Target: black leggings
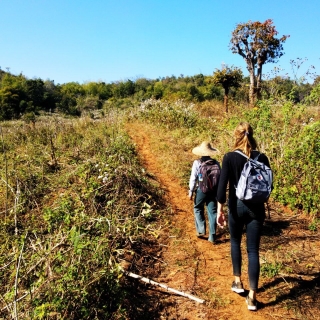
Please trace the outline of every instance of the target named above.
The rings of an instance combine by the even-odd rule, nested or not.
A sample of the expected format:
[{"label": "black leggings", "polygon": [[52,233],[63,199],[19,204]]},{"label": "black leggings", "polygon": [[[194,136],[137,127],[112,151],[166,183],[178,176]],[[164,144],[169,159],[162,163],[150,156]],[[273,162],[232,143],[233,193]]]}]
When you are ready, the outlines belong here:
[{"label": "black leggings", "polygon": [[241,242],[244,226],[246,226],[246,232],[247,244],[246,242],[248,257],[248,266],[249,284],[251,290],[258,290],[258,284],[260,271],[259,252],[260,241],[263,224],[265,215],[264,210],[259,210],[258,214],[252,212],[242,201],[238,200],[236,205],[229,209],[229,215],[228,220],[231,239],[231,254],[234,276],[241,276],[242,257],[241,254]]}]

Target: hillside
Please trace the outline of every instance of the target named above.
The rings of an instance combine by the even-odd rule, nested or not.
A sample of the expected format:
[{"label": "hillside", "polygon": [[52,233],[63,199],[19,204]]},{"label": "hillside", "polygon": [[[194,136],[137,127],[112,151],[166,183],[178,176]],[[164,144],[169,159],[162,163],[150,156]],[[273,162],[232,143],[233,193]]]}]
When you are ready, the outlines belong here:
[{"label": "hillside", "polygon": [[[217,246],[213,246],[205,239],[198,239],[195,234],[191,201],[187,197],[187,188],[193,156],[190,150],[203,141],[209,139],[220,152],[216,158],[221,161],[224,153],[232,149],[233,129],[241,121],[249,121],[254,128],[260,151],[265,152],[271,161],[275,179],[271,202],[271,218],[266,220],[261,248],[261,287],[259,293],[259,311],[253,315],[258,319],[312,319],[319,315],[319,261],[320,147],[319,143],[320,123],[319,108],[294,103],[290,100],[264,100],[256,107],[252,109],[237,104],[230,105],[229,113],[225,113],[222,104],[216,101],[198,103],[149,99],[140,103],[108,102],[102,110],[76,118],[53,112],[36,117],[32,122],[21,120],[1,122],[1,158],[0,209],[3,218],[0,226],[1,290],[0,318],[7,319],[203,319],[240,319],[248,317],[244,298],[231,292],[231,267],[228,229],[220,230]],[[204,304],[131,278],[127,271],[204,300]],[[247,288],[246,275],[244,270],[244,284]]]}]

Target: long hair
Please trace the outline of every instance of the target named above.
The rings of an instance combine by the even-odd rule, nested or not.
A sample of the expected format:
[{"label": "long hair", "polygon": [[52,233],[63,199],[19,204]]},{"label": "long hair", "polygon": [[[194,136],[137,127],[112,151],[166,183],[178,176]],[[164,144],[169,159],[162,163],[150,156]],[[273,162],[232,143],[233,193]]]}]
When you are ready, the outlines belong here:
[{"label": "long hair", "polygon": [[257,145],[256,141],[253,136],[253,130],[250,124],[246,122],[241,122],[236,128],[234,132],[235,139],[234,150],[239,149],[249,157],[250,157],[251,151],[257,149]]}]

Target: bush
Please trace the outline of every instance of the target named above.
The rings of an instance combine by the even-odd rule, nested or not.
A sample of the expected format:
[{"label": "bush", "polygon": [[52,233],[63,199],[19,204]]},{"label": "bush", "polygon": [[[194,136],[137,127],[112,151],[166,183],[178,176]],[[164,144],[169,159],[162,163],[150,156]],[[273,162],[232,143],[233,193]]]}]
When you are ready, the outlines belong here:
[{"label": "bush", "polygon": [[320,208],[320,142],[319,138],[320,134],[320,122],[316,122],[304,126],[302,130],[288,140],[287,144],[284,148],[284,157],[277,171],[277,177],[273,194],[274,198],[284,204],[288,204],[292,209],[296,208],[313,213],[319,212]]},{"label": "bush", "polygon": [[196,126],[198,121],[199,117],[197,113],[194,109],[194,103],[185,103],[181,100],[172,103],[168,102],[164,102],[160,100],[150,99],[140,104],[141,105],[137,108],[137,112],[136,116],[141,118],[152,122],[167,128],[178,128],[176,127],[190,128]]}]

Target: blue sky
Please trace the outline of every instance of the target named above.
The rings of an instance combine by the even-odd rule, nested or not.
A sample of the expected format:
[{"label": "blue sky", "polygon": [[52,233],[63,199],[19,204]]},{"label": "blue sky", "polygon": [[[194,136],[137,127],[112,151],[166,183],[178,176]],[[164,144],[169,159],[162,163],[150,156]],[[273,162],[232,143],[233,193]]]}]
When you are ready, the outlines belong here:
[{"label": "blue sky", "polygon": [[320,0],[271,0],[263,2],[248,0],[244,1],[198,0],[0,0],[0,65],[2,70],[17,74],[21,73],[30,78],[51,79],[56,83],[98,81],[110,82],[132,80],[142,77],[152,79],[169,76],[190,76],[198,74],[211,75],[216,68],[221,68],[222,63],[239,67],[247,74],[243,58],[229,50],[231,34],[237,24],[249,21],[264,21],[271,18],[279,32],[278,36],[291,35],[284,44],[285,55],[275,64],[266,64],[262,73],[267,73],[277,65],[283,69],[282,73],[293,77],[289,60],[299,58],[307,58],[297,75],[301,77],[311,64],[315,67],[316,73],[320,74],[320,14]]}]

